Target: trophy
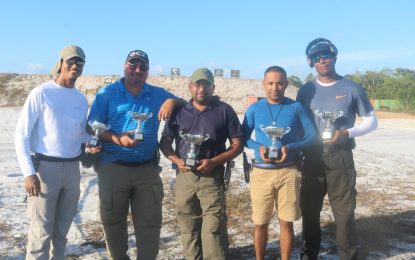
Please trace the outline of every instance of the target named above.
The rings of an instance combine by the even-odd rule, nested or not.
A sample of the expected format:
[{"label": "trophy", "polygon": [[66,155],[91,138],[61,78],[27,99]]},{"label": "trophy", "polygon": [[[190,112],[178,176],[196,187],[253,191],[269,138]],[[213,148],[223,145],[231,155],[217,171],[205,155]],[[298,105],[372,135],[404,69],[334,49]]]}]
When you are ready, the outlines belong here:
[{"label": "trophy", "polygon": [[190,145],[190,150],[187,154],[185,159],[185,163],[187,166],[194,167],[196,166],[196,162],[197,148],[200,144],[209,139],[209,134],[203,135],[183,134],[183,131],[180,131],[179,134],[181,138],[183,138],[186,143]]},{"label": "trophy", "polygon": [[94,133],[94,134],[90,139],[88,142],[87,146],[93,147],[97,147],[99,144],[99,134],[109,129],[110,129],[110,125],[106,125],[97,121],[88,121],[88,125],[90,126]]},{"label": "trophy", "polygon": [[134,133],[133,137],[134,141],[140,141],[144,140],[144,135],[142,127],[142,123],[152,117],[153,113],[145,113],[129,111],[128,114],[131,118],[137,122],[137,126],[135,130],[134,129]]},{"label": "trophy", "polygon": [[337,112],[339,113],[326,111],[322,112],[318,111],[320,110],[315,110],[315,114],[317,115],[323,120],[327,123],[326,127],[323,132],[322,135],[322,139],[324,140],[328,140],[332,138],[334,130],[335,130],[333,125],[337,118],[341,117],[343,115],[343,111],[342,111]]},{"label": "trophy", "polygon": [[285,128],[277,127],[273,125],[271,126],[265,127],[262,125],[260,125],[260,129],[266,134],[266,136],[272,140],[272,142],[271,146],[267,148],[267,154],[268,159],[274,160],[280,158],[280,151],[276,146],[276,141],[277,139],[281,139],[284,135],[290,132],[290,127]]}]

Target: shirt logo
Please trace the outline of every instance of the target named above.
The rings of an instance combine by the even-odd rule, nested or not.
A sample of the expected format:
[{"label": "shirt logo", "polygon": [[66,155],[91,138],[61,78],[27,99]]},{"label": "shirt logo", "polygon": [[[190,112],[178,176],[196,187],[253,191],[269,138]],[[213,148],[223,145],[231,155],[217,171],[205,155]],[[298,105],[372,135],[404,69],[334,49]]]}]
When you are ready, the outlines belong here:
[{"label": "shirt logo", "polygon": [[336,97],[336,100],[339,100],[347,96],[345,95],[336,95],[335,99]]}]

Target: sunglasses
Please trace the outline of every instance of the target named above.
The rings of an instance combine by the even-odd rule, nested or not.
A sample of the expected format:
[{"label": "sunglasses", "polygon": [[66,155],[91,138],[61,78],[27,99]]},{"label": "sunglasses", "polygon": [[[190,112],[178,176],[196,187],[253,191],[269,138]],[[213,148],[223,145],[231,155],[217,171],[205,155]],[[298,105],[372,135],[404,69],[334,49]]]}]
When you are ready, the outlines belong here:
[{"label": "sunglasses", "polygon": [[141,72],[145,72],[149,70],[149,68],[148,64],[144,63],[139,64],[128,62],[127,63],[128,68],[134,71],[136,71],[138,68]]},{"label": "sunglasses", "polygon": [[75,64],[78,66],[84,66],[85,62],[85,61],[80,60],[76,59],[69,59],[64,62],[69,66],[71,66]]},{"label": "sunglasses", "polygon": [[333,56],[330,54],[320,54],[322,55],[315,56],[311,58],[311,60],[314,64],[319,62],[321,58],[322,59],[324,60],[322,61],[326,60],[331,59]]}]

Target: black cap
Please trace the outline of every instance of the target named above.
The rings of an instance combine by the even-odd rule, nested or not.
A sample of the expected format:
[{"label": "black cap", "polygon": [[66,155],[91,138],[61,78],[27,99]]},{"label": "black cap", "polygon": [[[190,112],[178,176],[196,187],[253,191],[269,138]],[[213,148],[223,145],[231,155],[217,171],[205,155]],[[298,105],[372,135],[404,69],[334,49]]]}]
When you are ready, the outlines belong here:
[{"label": "black cap", "polygon": [[327,39],[323,38],[317,38],[309,43],[306,49],[306,54],[308,58],[311,58],[314,54],[324,52],[330,53],[336,56],[338,52],[336,47]]},{"label": "black cap", "polygon": [[148,56],[144,51],[138,50],[132,50],[134,51],[130,51],[126,59],[125,63],[126,63],[134,59],[138,59],[142,61],[147,64],[149,64],[149,61]]}]

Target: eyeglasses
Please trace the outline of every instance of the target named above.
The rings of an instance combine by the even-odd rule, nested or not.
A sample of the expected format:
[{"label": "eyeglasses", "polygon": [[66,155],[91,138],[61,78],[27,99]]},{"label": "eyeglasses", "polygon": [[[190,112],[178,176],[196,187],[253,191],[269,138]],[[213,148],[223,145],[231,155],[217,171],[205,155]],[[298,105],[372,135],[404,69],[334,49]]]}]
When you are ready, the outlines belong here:
[{"label": "eyeglasses", "polygon": [[321,58],[322,59],[324,60],[322,61],[330,59],[334,56],[330,54],[320,54],[322,55],[315,56],[311,58],[311,60],[314,64],[319,62]]},{"label": "eyeglasses", "polygon": [[64,62],[69,66],[71,66],[75,64],[78,66],[84,66],[85,63],[86,62],[78,59],[69,59]]},{"label": "eyeglasses", "polygon": [[194,82],[190,83],[197,89],[201,89],[203,87],[206,89],[208,89],[212,87],[212,84],[208,82],[192,83]]},{"label": "eyeglasses", "polygon": [[144,63],[139,64],[128,62],[127,63],[128,68],[134,71],[136,71],[138,69],[143,72],[145,72],[149,70],[149,68],[148,64]]}]

